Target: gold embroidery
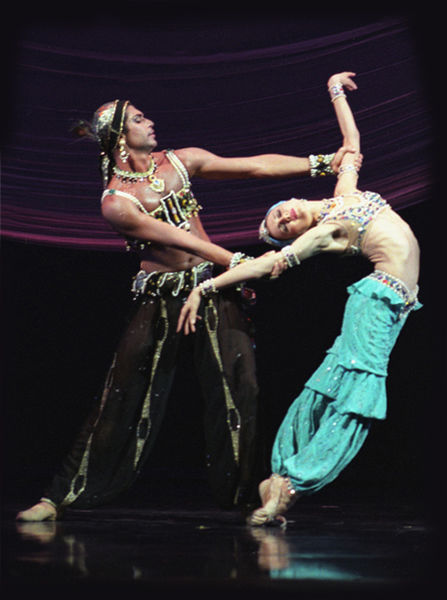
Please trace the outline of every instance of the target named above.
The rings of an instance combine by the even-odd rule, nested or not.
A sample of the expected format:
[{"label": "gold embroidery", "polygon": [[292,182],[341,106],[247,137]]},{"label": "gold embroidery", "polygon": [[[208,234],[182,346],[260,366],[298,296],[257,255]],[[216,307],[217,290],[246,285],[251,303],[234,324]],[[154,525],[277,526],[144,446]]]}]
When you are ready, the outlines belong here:
[{"label": "gold embroidery", "polygon": [[[239,412],[235,405],[224,373],[217,334],[218,320],[218,313],[211,297],[205,310],[205,321],[207,330],[211,343],[212,348],[220,370],[222,375],[222,380],[227,410],[227,422],[231,438],[234,456],[236,464],[239,464],[239,434],[241,421]],[[214,321],[214,326],[211,325],[210,316]]]},{"label": "gold embroidery", "polygon": [[[162,338],[158,340],[154,354],[149,385],[143,404],[141,415],[136,430],[137,437],[136,446],[136,450],[134,460],[134,470],[136,468],[141,456],[145,444],[151,430],[150,409],[150,400],[152,391],[153,381],[164,344],[167,337],[169,328],[167,314],[166,301],[161,297],[160,304],[160,322],[163,322],[164,329]],[[145,432],[140,438],[139,434],[140,430],[142,430],[144,421],[147,423]]]},{"label": "gold embroidery", "polygon": [[[82,494],[86,487],[91,444],[97,425],[102,414],[106,399],[110,391],[112,375],[116,362],[116,354],[115,354],[112,365],[109,371],[102,396],[99,412],[93,427],[92,433],[89,436],[79,468],[76,474],[73,478],[70,485],[70,490],[66,496],[59,505],[64,506],[71,504]],[[80,477],[84,477],[82,484],[76,492],[75,490],[75,486]]]}]

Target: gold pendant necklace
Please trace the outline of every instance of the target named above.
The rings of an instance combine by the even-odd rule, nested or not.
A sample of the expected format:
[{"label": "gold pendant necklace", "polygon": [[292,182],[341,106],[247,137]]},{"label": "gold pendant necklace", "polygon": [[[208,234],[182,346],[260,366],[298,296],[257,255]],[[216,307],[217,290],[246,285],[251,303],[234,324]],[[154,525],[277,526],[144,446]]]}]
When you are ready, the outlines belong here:
[{"label": "gold pendant necklace", "polygon": [[139,181],[149,180],[149,187],[156,192],[163,192],[165,188],[165,182],[162,178],[157,178],[154,174],[156,170],[157,166],[152,156],[151,157],[151,163],[149,169],[143,172],[135,172],[123,170],[114,165],[113,170],[114,174],[121,180],[125,182],[135,183]]}]

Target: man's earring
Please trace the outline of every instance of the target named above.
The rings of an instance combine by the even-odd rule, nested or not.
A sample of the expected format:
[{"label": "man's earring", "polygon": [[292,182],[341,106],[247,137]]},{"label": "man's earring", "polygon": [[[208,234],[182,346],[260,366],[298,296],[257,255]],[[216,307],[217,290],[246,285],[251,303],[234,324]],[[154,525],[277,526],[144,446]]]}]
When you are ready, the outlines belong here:
[{"label": "man's earring", "polygon": [[121,160],[125,163],[126,163],[129,157],[129,153],[126,150],[125,146],[125,142],[124,138],[121,138],[119,142],[119,152]]}]

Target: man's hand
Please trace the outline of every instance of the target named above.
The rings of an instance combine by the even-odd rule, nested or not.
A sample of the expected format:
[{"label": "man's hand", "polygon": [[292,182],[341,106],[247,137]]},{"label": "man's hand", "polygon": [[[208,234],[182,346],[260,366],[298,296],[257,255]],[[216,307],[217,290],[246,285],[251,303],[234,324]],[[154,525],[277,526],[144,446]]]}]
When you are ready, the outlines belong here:
[{"label": "man's hand", "polygon": [[334,172],[338,174],[340,166],[344,157],[346,153],[350,152],[351,153],[355,153],[354,161],[354,165],[358,171],[361,169],[363,161],[363,154],[356,152],[356,150],[349,147],[343,146],[339,148],[331,162],[331,166]]},{"label": "man's hand", "polygon": [[286,260],[284,256],[279,252],[277,254],[277,260],[274,264],[270,274],[270,279],[277,279],[284,271],[288,269],[288,265]]}]

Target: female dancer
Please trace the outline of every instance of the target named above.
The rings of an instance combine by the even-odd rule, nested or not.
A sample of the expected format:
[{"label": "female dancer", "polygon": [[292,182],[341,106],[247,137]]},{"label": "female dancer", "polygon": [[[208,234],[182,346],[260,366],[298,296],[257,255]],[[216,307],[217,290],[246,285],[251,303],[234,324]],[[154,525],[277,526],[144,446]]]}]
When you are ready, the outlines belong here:
[{"label": "female dancer", "polygon": [[[354,164],[355,154],[346,154],[342,161],[333,198],[310,202],[294,198],[276,204],[270,208],[260,227],[260,238],[281,249],[241,264],[234,269],[203,283],[192,291],[181,313],[178,330],[183,327],[186,334],[194,332],[198,307],[203,297],[207,298],[222,288],[246,280],[270,275],[276,277],[287,268],[299,265],[300,261],[321,252],[362,253],[374,266],[373,272],[348,288],[349,297],[345,309],[341,332],[320,366],[306,383],[302,392],[291,405],[275,438],[271,460],[273,475],[259,485],[259,491],[263,506],[252,513],[248,522],[252,525],[261,525],[277,519],[284,521],[281,513],[288,509],[299,496],[313,493],[334,480],[359,451],[367,436],[372,419],[384,419],[386,415],[386,379],[389,356],[409,312],[421,306],[417,300],[419,268],[419,249],[417,240],[409,227],[377,193],[357,190],[358,173]],[[358,89],[353,80],[355,73],[345,72],[331,76],[327,84],[343,138],[343,144],[360,152],[360,136],[344,91]]]}]

